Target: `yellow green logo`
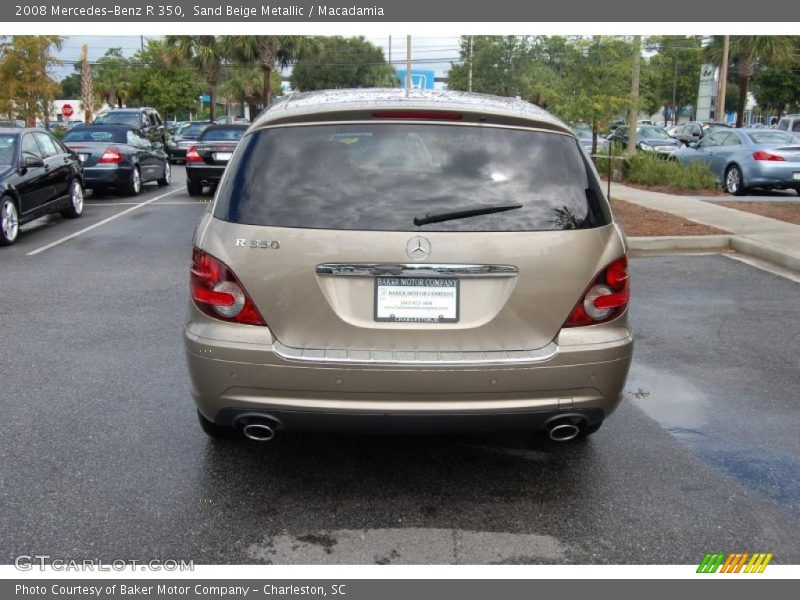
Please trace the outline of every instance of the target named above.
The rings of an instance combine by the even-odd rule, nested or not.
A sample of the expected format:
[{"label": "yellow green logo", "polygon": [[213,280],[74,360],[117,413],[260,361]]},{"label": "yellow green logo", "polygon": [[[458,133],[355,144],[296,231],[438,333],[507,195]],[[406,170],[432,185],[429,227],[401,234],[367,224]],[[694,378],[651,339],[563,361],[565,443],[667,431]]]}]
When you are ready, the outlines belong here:
[{"label": "yellow green logo", "polygon": [[769,563],[773,557],[773,553],[723,553],[706,553],[703,558],[697,569],[696,573],[763,573]]}]

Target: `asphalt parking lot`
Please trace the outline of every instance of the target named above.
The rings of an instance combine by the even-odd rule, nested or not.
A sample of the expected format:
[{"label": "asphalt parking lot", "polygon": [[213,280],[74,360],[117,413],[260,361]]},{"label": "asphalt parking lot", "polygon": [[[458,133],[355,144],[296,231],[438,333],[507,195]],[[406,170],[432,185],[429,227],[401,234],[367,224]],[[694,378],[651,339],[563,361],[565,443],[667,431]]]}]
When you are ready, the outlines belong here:
[{"label": "asphalt parking lot", "polygon": [[285,434],[272,443],[212,442],[200,431],[190,397],[181,336],[186,305],[191,235],[210,198],[189,198],[180,166],[170,189],[151,187],[135,199],[111,195],[87,199],[84,217],[70,222],[51,216],[24,227],[16,246],[0,249],[0,385],[4,428],[0,443],[0,559],[10,564],[17,555],[38,553],[66,559],[194,559],[196,563],[698,563],[706,551],[773,551],[775,563],[800,563],[800,353],[800,284],[720,255],[643,257],[632,260],[632,319],[638,342],[622,408],[594,436],[581,444],[554,445],[534,436],[385,437]]}]

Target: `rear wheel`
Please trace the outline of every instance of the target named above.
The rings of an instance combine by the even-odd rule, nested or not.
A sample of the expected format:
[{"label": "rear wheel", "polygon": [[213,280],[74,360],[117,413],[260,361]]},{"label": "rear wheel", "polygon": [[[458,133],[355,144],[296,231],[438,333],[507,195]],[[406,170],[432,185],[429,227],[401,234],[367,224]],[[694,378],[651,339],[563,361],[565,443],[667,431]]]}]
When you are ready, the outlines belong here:
[{"label": "rear wheel", "polygon": [[84,200],[83,189],[79,180],[75,178],[70,185],[70,202],[69,206],[61,211],[61,215],[66,218],[77,218],[81,216],[84,204]]},{"label": "rear wheel", "polygon": [[159,186],[166,186],[170,185],[171,181],[171,167],[169,161],[165,161],[164,168],[164,172],[162,177],[157,182]]},{"label": "rear wheel", "polygon": [[746,190],[741,170],[736,165],[732,165],[726,170],[725,179],[725,191],[733,195],[740,196],[745,194]]},{"label": "rear wheel", "polygon": [[125,193],[130,196],[134,196],[138,195],[141,191],[141,177],[139,167],[135,166],[132,170],[128,183],[125,189]]},{"label": "rear wheel", "polygon": [[19,230],[19,224],[17,208],[13,200],[8,196],[4,196],[0,202],[0,245],[11,245],[16,241]]},{"label": "rear wheel", "polygon": [[190,196],[198,196],[202,194],[203,188],[201,182],[194,180],[190,178],[187,178],[187,191]]},{"label": "rear wheel", "polygon": [[236,437],[236,430],[232,427],[230,427],[219,425],[207,419],[198,411],[197,412],[198,418],[202,429],[208,436],[217,439],[231,439]]}]

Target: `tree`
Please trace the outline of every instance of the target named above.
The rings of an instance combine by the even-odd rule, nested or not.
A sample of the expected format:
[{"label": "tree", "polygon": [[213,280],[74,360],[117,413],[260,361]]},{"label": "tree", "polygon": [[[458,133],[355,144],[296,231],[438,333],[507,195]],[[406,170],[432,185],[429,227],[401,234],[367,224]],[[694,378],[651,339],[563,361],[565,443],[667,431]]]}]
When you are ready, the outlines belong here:
[{"label": "tree", "polygon": [[48,120],[49,108],[60,86],[48,73],[49,68],[59,62],[52,54],[53,49],[61,49],[62,37],[49,35],[35,35],[31,36],[14,36],[8,41],[4,38],[0,46],[0,80],[4,82],[0,90],[0,113],[24,115],[27,125],[31,127],[35,126],[37,117]]},{"label": "tree", "polygon": [[81,92],[81,74],[79,71],[80,65],[79,62],[76,66],[76,72],[70,74],[65,77],[59,82],[60,90],[56,95],[56,99],[74,99],[79,97]]},{"label": "tree", "polygon": [[752,91],[758,103],[761,108],[778,112],[786,111],[793,112],[800,109],[800,60],[795,59],[792,64],[784,68],[770,67],[761,71],[752,79]]},{"label": "tree", "polygon": [[698,93],[700,70],[703,62],[702,39],[697,36],[682,37],[672,36],[658,36],[648,38],[645,43],[646,49],[657,52],[649,58],[642,71],[642,94],[643,106],[650,115],[661,107],[665,109],[665,123],[672,114],[673,123],[677,121],[677,116],[683,108],[694,104]]},{"label": "tree", "polygon": [[319,50],[319,38],[305,36],[227,36],[224,43],[230,56],[246,63],[257,63],[262,71],[262,80],[261,103],[264,108],[270,107],[272,95],[272,74],[276,67],[281,69],[285,68],[293,61]]},{"label": "tree", "polygon": [[165,39],[165,43],[167,62],[170,65],[189,63],[201,74],[207,84],[210,98],[210,120],[214,121],[216,117],[217,87],[223,63],[226,59],[226,48],[220,38],[212,35],[194,36],[184,36],[168,35]]},{"label": "tree", "polygon": [[114,103],[119,107],[123,107],[131,92],[132,71],[128,59],[123,55],[121,47],[108,48],[102,57],[98,59],[93,78],[93,86],[102,102],[110,104]]},{"label": "tree", "polygon": [[191,65],[174,60],[168,65],[168,50],[164,41],[150,39],[146,46],[134,55],[131,82],[131,99],[136,101],[140,106],[151,106],[157,109],[165,119],[168,115],[187,114],[196,106],[197,98],[204,92],[204,87],[197,77]]},{"label": "tree", "polygon": [[95,99],[94,96],[92,74],[88,58],[88,44],[83,44],[79,63],[81,71],[81,89],[80,87],[83,108],[85,112],[85,122],[90,124],[93,120],[94,106]]},{"label": "tree", "polygon": [[361,37],[349,37],[334,36],[319,39],[319,50],[297,61],[293,66],[291,78],[292,87],[300,91],[342,88],[382,87],[397,87],[397,76],[393,67],[386,62],[382,50]]},{"label": "tree", "polygon": [[[782,66],[789,63],[794,56],[795,50],[795,40],[790,36],[767,36],[730,36],[730,47],[729,56],[730,64],[729,73],[739,88],[739,96],[736,123],[737,128],[742,126],[747,100],[748,87],[751,80],[760,68],[767,66]],[[715,36],[707,50],[708,57],[716,64],[720,64],[722,56],[722,36]]]},{"label": "tree", "polygon": [[[226,103],[234,102],[248,105],[251,120],[259,113],[259,109],[263,87],[263,70],[259,67],[240,67],[226,69],[224,79],[219,88],[220,96],[224,98]],[[272,71],[271,89],[281,89],[281,78],[277,71]]]}]

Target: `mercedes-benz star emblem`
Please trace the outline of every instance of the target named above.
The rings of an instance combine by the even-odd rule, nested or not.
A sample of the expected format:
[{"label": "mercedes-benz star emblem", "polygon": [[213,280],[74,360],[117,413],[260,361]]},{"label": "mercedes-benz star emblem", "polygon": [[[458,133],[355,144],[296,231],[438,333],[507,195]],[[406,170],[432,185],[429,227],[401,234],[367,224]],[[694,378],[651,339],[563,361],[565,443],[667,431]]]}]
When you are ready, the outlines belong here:
[{"label": "mercedes-benz star emblem", "polygon": [[419,261],[428,258],[431,252],[431,246],[429,242],[426,238],[419,236],[415,236],[408,241],[406,250],[408,255],[411,259]]}]

